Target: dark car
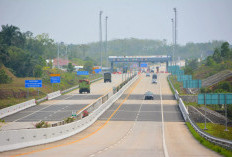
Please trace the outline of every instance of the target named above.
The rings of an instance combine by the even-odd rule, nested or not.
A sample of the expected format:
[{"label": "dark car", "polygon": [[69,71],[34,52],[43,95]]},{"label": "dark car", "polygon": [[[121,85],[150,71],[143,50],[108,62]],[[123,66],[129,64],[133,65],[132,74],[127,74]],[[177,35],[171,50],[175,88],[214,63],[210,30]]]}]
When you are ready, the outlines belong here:
[{"label": "dark car", "polygon": [[144,99],[147,100],[154,100],[154,95],[151,91],[147,91],[145,94],[145,95]]}]

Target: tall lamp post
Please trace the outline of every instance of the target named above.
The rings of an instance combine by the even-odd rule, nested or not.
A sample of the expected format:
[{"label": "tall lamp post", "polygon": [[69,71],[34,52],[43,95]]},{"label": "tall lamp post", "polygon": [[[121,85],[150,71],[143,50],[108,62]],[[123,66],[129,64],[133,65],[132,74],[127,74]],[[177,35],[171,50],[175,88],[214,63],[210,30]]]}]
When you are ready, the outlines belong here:
[{"label": "tall lamp post", "polygon": [[172,65],[174,65],[174,22],[173,18],[171,19],[172,23]]},{"label": "tall lamp post", "polygon": [[60,47],[60,43],[58,43],[58,47],[57,56],[57,67],[59,70],[59,55]]},{"label": "tall lamp post", "polygon": [[105,31],[105,36],[106,34],[105,39],[105,49],[106,61],[106,65],[108,68],[108,59],[107,46],[107,22],[108,16],[106,16],[105,19],[105,28],[106,26]]},{"label": "tall lamp post", "polygon": [[[174,39],[175,43],[175,52],[176,52],[177,38],[177,9],[175,8],[173,8],[175,16],[175,22],[174,20],[175,24],[175,30],[174,37],[175,41]],[[176,65],[176,62],[175,63]]]},{"label": "tall lamp post", "polygon": [[101,60],[100,58],[101,62],[101,70],[102,68],[102,31],[101,18],[103,12],[101,11],[100,10],[99,17],[99,40],[100,48]]}]

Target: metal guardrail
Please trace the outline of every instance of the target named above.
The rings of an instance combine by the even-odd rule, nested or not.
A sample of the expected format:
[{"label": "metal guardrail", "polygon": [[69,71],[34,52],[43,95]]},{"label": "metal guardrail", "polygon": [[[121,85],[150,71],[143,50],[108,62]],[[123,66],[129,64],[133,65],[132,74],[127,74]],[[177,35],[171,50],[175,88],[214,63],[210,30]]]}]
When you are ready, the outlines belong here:
[{"label": "metal guardrail", "polygon": [[[179,107],[184,118],[186,122],[189,121],[191,125],[198,134],[207,140],[215,144],[230,150],[232,149],[232,141],[219,138],[218,138],[206,133],[199,128],[191,119],[189,116],[189,114],[182,100],[179,96],[179,93],[177,91],[174,87],[168,76],[168,80],[170,83],[173,90],[175,91],[175,97],[178,98],[177,100],[179,100]],[[176,97],[177,94],[178,96],[179,97]]]}]

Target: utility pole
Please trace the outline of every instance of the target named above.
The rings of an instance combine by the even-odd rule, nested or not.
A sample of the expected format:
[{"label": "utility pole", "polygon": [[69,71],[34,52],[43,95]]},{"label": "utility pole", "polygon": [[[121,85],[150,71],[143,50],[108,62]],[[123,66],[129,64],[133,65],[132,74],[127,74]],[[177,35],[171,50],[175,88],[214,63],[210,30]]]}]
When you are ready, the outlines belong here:
[{"label": "utility pole", "polygon": [[67,52],[68,45],[66,45],[66,59],[68,62],[68,50]]},{"label": "utility pole", "polygon": [[101,20],[101,16],[103,12],[101,11],[100,10],[99,17],[99,40],[100,44],[99,42],[100,45],[100,49],[101,59],[100,58],[101,62],[101,70],[102,68],[102,29]]},{"label": "utility pole", "polygon": [[108,16],[106,16],[105,19],[105,23],[106,31],[105,29],[106,33],[105,31],[106,36],[105,37],[105,49],[106,61],[106,65],[108,68],[108,59],[107,46],[107,22]]},{"label": "utility pole", "polygon": [[59,53],[60,49],[59,51],[60,43],[58,43],[58,49],[57,56],[58,54],[57,63],[57,67],[59,70]]},{"label": "utility pole", "polygon": [[[177,12],[176,8],[174,8],[175,18],[175,51],[176,53],[177,40]],[[176,65],[176,62],[175,63]]]},{"label": "utility pole", "polygon": [[174,22],[173,18],[171,19],[172,23],[172,65],[174,65],[174,41],[175,43],[174,39],[175,41],[174,36]]}]

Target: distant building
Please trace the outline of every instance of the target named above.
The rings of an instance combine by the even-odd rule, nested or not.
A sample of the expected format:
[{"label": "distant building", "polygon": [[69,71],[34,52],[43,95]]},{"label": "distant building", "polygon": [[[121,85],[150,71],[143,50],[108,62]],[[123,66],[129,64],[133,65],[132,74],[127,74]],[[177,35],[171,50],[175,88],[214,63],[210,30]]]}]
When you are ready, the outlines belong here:
[{"label": "distant building", "polygon": [[[53,58],[53,68],[56,67],[58,67],[58,62],[59,64],[60,69],[65,69],[64,66],[68,66],[68,64],[72,61],[66,60],[68,59],[59,58],[59,61],[56,57],[54,60]],[[76,66],[76,64],[72,63],[73,66]]]}]

